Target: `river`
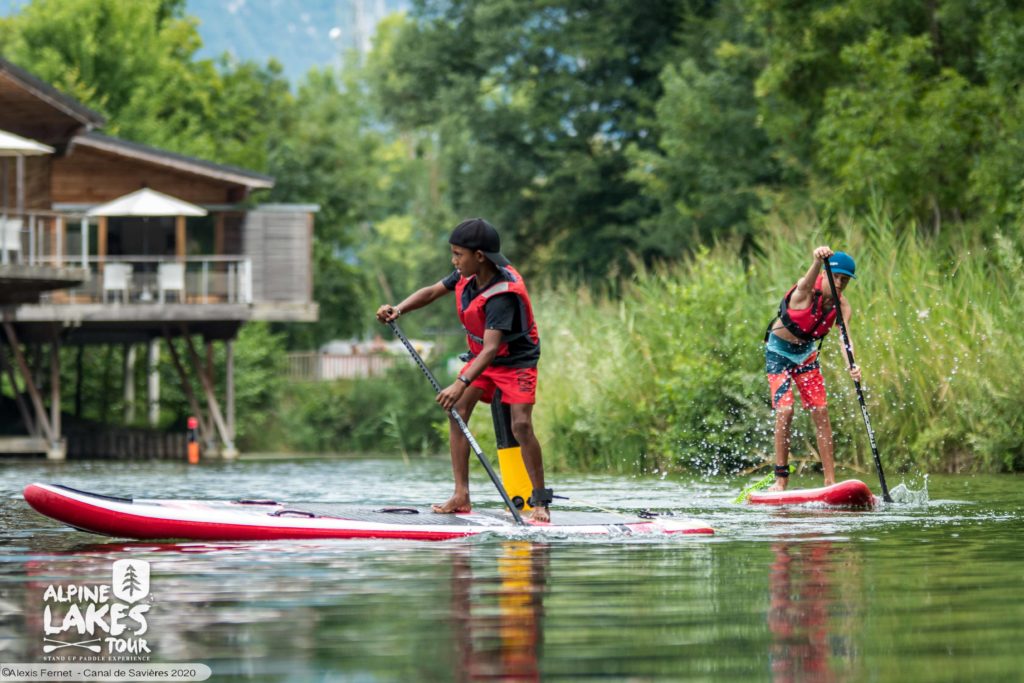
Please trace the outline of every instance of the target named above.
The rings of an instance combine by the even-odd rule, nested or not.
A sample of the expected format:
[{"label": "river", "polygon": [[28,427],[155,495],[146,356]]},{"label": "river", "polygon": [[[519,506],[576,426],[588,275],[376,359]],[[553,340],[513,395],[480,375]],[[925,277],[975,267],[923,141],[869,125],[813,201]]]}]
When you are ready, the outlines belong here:
[{"label": "river", "polygon": [[[3,461],[0,475],[0,662],[35,662],[42,658],[44,589],[51,585],[108,583],[113,560],[145,559],[151,566],[147,641],[153,662],[200,662],[212,667],[214,681],[459,681],[492,680],[769,681],[1020,681],[1024,675],[1024,556],[1021,476],[931,476],[918,500],[862,512],[815,509],[769,509],[732,503],[742,481],[723,478],[693,480],[580,475],[552,477],[557,493],[571,497],[565,506],[586,510],[588,503],[630,512],[647,508],[702,518],[718,530],[714,537],[581,539],[566,536],[541,542],[496,536],[445,542],[350,541],[247,543],[128,543],[77,532],[39,516],[24,503],[19,492],[30,481],[45,481],[103,493],[166,498],[268,498],[377,505],[439,501],[449,493],[450,475],[446,459],[319,458],[245,460],[229,464]],[[486,477],[474,471],[475,505],[498,507]],[[801,477],[795,485],[819,486],[817,477]],[[916,477],[906,483],[919,492],[925,479]],[[902,480],[890,473],[890,487]]]}]

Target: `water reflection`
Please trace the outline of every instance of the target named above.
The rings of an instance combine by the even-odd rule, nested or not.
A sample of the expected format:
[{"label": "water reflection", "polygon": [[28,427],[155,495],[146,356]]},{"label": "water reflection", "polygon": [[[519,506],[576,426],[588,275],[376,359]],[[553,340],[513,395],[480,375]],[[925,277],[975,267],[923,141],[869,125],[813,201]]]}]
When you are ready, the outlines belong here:
[{"label": "water reflection", "polygon": [[[109,581],[112,561],[128,557],[148,560],[153,566],[153,608],[150,613],[152,661],[204,661],[220,674],[253,675],[275,668],[288,680],[302,680],[304,675],[323,668],[363,673],[371,679],[400,680],[414,667],[416,678],[469,681],[494,680],[539,681],[551,547],[544,543],[507,541],[454,544],[392,544],[390,553],[381,555],[379,547],[355,542],[249,543],[103,543],[76,546],[23,562],[16,604],[9,610],[20,617],[13,634],[20,661],[42,660],[44,591],[51,584],[99,585]],[[430,627],[447,622],[451,631],[447,638]],[[447,592],[451,596],[447,604],[436,600]]]},{"label": "water reflection", "polygon": [[490,570],[474,570],[470,548],[464,548],[454,554],[452,569],[452,613],[459,664],[456,668],[459,681],[501,680],[540,681],[538,654],[542,643],[543,601],[546,589],[550,550],[547,545],[523,541],[504,541],[497,556],[497,576]]},{"label": "water reflection", "polygon": [[851,595],[848,584],[856,582],[860,572],[860,554],[847,545],[837,545],[831,541],[787,541],[772,543],[774,557],[769,570],[770,598],[767,623],[771,636],[770,656],[772,677],[776,683],[788,683],[796,681],[813,681],[827,683],[839,680],[848,680],[854,640],[855,605],[843,603],[842,595]]}]

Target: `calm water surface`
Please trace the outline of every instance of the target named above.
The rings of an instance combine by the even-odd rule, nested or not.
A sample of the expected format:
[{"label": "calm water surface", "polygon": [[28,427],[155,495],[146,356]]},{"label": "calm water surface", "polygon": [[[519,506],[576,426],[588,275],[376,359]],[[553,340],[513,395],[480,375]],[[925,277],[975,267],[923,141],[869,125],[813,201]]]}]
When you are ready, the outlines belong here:
[{"label": "calm water surface", "polygon": [[[446,460],[321,459],[242,462],[195,467],[164,463],[65,463],[3,461],[0,476],[0,663],[41,660],[43,590],[54,583],[108,583],[114,559],[145,559],[152,565],[148,639],[154,662],[206,662],[215,672],[212,680],[315,681],[631,680],[636,681],[1024,681],[1024,519],[1020,477],[931,477],[926,500],[865,512],[755,508],[731,503],[742,481],[723,479],[690,481],[594,476],[558,477],[557,492],[571,497],[568,507],[586,509],[587,502],[627,512],[646,508],[703,518],[719,531],[713,538],[527,540],[497,536],[439,543],[366,541],[180,544],[126,543],[77,532],[40,517],[20,499],[24,484],[43,480],[99,492],[150,497],[224,498],[251,497],[369,504],[426,503],[447,496],[450,476]],[[497,505],[485,477],[473,475],[477,506]],[[796,485],[818,485],[818,479],[796,479]],[[921,490],[921,478],[907,484]]]}]

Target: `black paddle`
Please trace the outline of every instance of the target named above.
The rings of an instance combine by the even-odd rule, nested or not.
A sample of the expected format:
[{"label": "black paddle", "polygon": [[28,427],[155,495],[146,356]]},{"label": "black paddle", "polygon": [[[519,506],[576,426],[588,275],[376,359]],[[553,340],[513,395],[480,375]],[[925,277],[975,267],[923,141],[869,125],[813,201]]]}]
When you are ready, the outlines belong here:
[{"label": "black paddle", "polygon": [[[893,502],[887,487],[879,454],[867,410],[864,395],[859,381],[854,380],[856,390],[861,411],[866,428],[883,495],[883,500],[888,503]],[[851,345],[841,310],[841,301],[835,285],[832,270],[827,258],[823,262],[833,299],[833,304],[836,308],[837,318],[850,369],[854,367],[855,363]]]},{"label": "black paddle", "polygon": [[[526,525],[518,510],[513,504],[504,488],[500,479],[491,466],[481,448],[471,433],[465,422],[456,409],[452,408],[449,412],[468,442],[489,476],[518,525]],[[420,369],[429,381],[437,394],[443,389],[395,321],[388,321],[388,325],[406,348]]]}]

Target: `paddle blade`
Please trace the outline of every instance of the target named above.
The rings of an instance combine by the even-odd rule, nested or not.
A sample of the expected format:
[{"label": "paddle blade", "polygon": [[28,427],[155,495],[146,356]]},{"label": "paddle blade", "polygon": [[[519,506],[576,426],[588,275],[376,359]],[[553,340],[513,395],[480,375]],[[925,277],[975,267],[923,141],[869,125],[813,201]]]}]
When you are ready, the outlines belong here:
[{"label": "paddle blade", "polygon": [[[740,504],[745,503],[749,497],[753,492],[761,490],[768,487],[774,482],[775,478],[773,471],[760,480],[742,490],[733,503]],[[789,470],[791,474],[796,469],[791,465],[789,465]]]}]

